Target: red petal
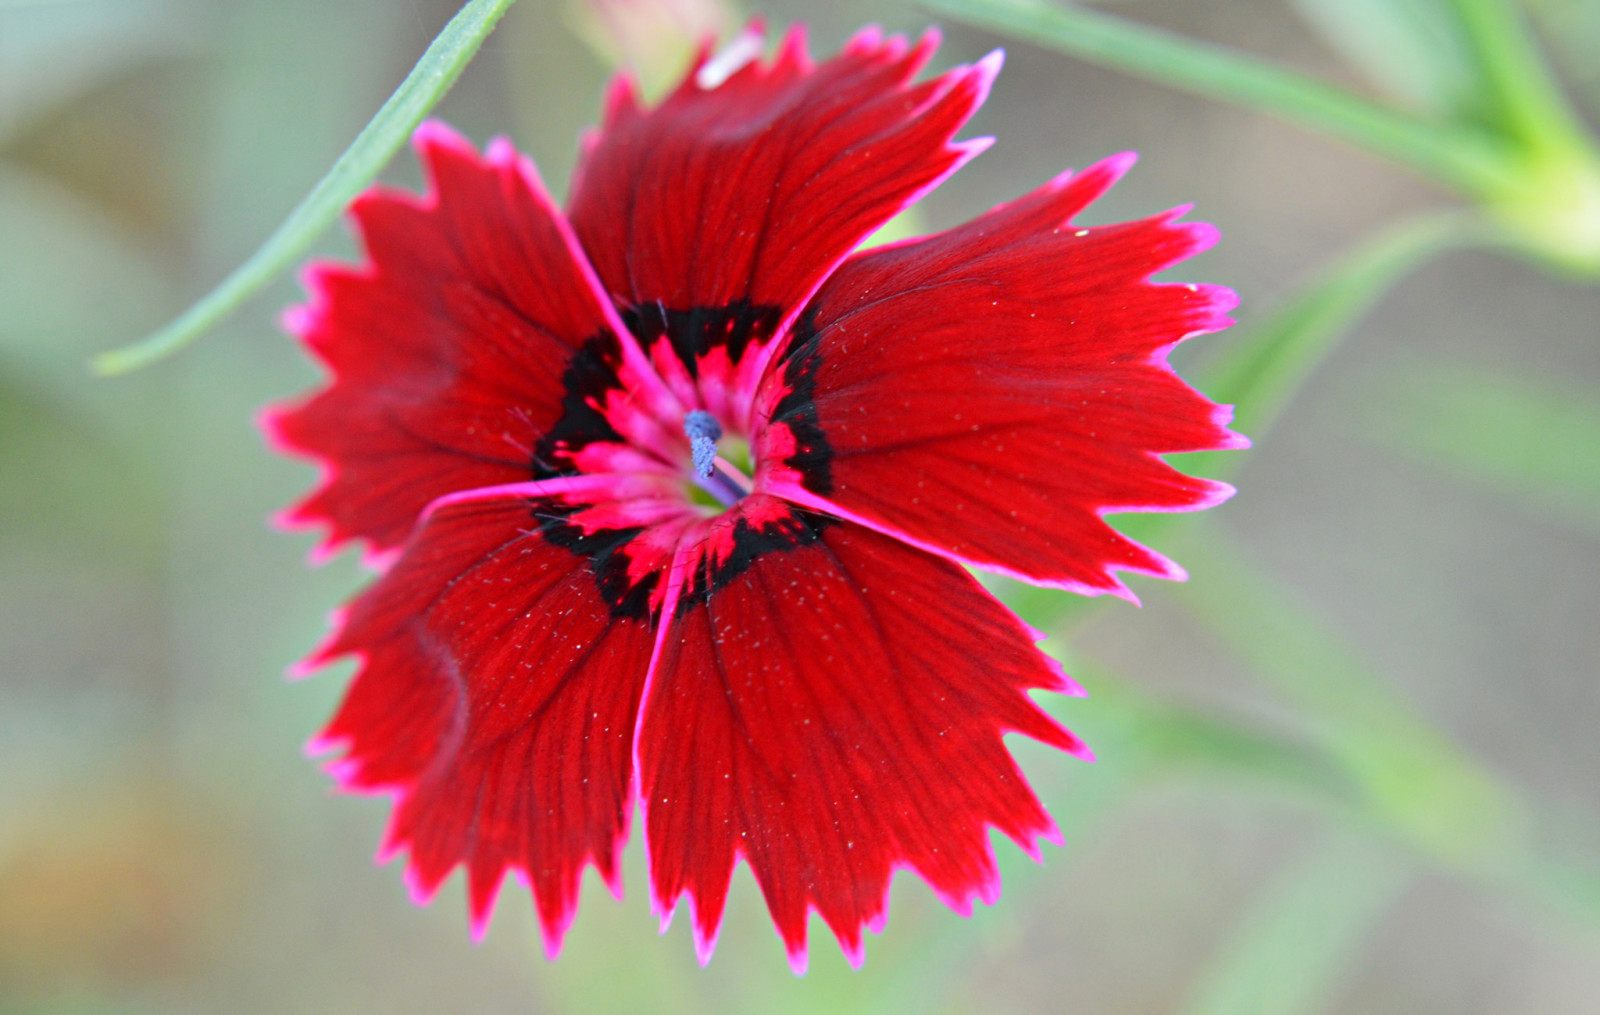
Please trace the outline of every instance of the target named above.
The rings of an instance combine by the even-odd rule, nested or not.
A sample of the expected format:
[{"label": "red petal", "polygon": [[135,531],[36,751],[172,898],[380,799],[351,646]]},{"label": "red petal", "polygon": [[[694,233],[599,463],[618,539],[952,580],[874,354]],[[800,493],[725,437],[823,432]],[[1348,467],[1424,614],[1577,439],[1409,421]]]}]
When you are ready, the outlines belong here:
[{"label": "red petal", "polygon": [[805,963],[807,915],[814,908],[832,928],[852,962],[861,960],[861,927],[880,928],[891,874],[902,866],[914,869],[958,912],[969,913],[972,896],[991,902],[999,887],[987,831],[994,826],[1031,852],[1055,831],[1002,744],[1001,734],[1015,731],[1081,754],[1080,742],[1042,713],[1024,693],[1028,688],[1070,689],[1049,661],[1030,645],[1029,632],[959,567],[866,529],[811,516],[819,540],[766,553],[726,573],[708,597],[690,597],[667,630],[647,693],[638,749],[654,899],[664,914],[687,892],[702,962],[710,956],[734,862],[748,860],[796,968]]},{"label": "red petal", "polygon": [[858,36],[839,56],[813,67],[799,29],[789,33],[771,64],[747,63],[716,87],[701,83],[704,61],[657,108],[641,110],[625,77],[614,84],[603,127],[591,140],[574,184],[570,210],[573,226],[608,289],[623,305],[684,313],[739,307],[770,337],[858,242],[942,180],[982,146],[973,142],[953,146],[949,140],[981,103],[999,66],[998,56],[916,85],[910,83],[932,54],[938,40],[931,34],[915,45],[869,32]]},{"label": "red petal", "polygon": [[1179,212],[1130,223],[1075,229],[1067,221],[1112,185],[1133,159],[1113,158],[936,237],[855,255],[828,280],[802,322],[784,370],[772,372],[759,401],[778,417],[766,437],[765,459],[782,461],[767,490],[859,521],[964,562],[1079,591],[1126,593],[1118,569],[1181,578],[1175,564],[1113,531],[1100,517],[1108,512],[1191,510],[1213,505],[1232,493],[1225,484],[1189,477],[1164,464],[1159,454],[1245,446],[1226,426],[1231,414],[1186,386],[1165,361],[1169,348],[1186,337],[1226,327],[1235,296],[1222,287],[1149,283],[1149,276],[1210,246],[1216,235],[1208,225],[1177,222]]},{"label": "red petal", "polygon": [[330,768],[348,790],[395,794],[394,812],[381,857],[409,851],[407,879],[419,901],[426,901],[459,863],[467,866],[474,933],[485,931],[499,885],[509,869],[531,884],[549,950],[556,951],[574,912],[582,869],[590,861],[613,886],[631,809],[631,746],[636,712],[654,640],[648,616],[618,617],[602,598],[594,559],[553,544],[537,532],[536,508],[525,498],[448,503],[432,514],[391,570],[351,605],[328,644],[307,662],[313,666],[352,652],[363,661],[342,705],[313,749],[346,748]]},{"label": "red petal", "polygon": [[331,384],[308,400],[271,410],[263,420],[270,439],[287,451],[322,462],[324,481],[283,517],[286,524],[327,526],[327,551],[351,539],[366,539],[377,552],[399,547],[430,500],[457,490],[529,479],[534,445],[562,413],[562,374],[575,349],[592,336],[610,333],[614,318],[564,221],[529,163],[500,140],[483,157],[441,124],[419,128],[414,142],[432,183],[426,199],[375,188],[356,200],[351,209],[371,261],[359,268],[323,265],[306,274],[312,301],[287,315],[286,324],[331,371]]}]

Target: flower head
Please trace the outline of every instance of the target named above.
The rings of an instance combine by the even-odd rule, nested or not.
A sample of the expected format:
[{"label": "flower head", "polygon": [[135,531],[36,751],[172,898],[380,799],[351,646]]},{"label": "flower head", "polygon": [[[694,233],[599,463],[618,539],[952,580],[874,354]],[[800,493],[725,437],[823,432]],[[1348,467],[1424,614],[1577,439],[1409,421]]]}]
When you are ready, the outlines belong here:
[{"label": "flower head", "polygon": [[1114,156],[937,236],[856,252],[862,240],[988,145],[950,140],[985,98],[1000,55],[916,82],[936,43],[859,33],[838,56],[814,66],[796,30],[768,62],[701,57],[682,84],[655,108],[641,108],[626,77],[610,89],[603,126],[587,139],[566,212],[554,205],[529,161],[499,139],[483,155],[438,123],[415,137],[431,185],[425,198],[376,188],[351,205],[368,263],[311,267],[310,298],[286,323],[333,375],[327,387],[265,417],[274,444],[322,463],[324,479],[284,520],[327,529],[323,552],[356,541],[383,574],[344,610],[306,668],[351,655],[360,663],[343,703],[314,747],[341,752],[330,768],[343,787],[395,798],[382,856],[406,854],[407,881],[421,901],[464,865],[474,931],[482,934],[507,871],[529,883],[552,954],[573,917],[582,870],[591,863],[614,889],[634,805],[642,812],[652,900],[664,920],[687,895],[702,961],[710,956],[734,864],[748,862],[796,968],[804,966],[808,914],[817,912],[857,962],[864,928],[880,927],[892,873],[909,867],[960,913],[998,893],[990,827],[1032,852],[1057,833],[1001,741],[1014,731],[1087,758],[1087,749],[1028,699],[1030,689],[1078,693],[1025,627],[971,578],[963,563],[1089,594],[1127,594],[1119,570],[1180,578],[1177,566],[1107,526],[1104,512],[1197,510],[1226,498],[1227,486],[1175,472],[1159,454],[1241,446],[1225,411],[1183,384],[1164,359],[1178,340],[1225,326],[1234,296],[1218,287],[1149,283],[1149,276],[1212,244],[1214,230],[1167,215],[1087,229],[1069,223],[1133,164]]}]

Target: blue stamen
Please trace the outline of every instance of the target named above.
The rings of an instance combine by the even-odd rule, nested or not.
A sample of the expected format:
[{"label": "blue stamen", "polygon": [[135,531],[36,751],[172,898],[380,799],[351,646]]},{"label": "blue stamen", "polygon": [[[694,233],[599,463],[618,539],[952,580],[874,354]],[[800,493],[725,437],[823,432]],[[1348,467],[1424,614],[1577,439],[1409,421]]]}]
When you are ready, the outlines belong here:
[{"label": "blue stamen", "polygon": [[721,426],[711,414],[703,410],[694,410],[684,415],[684,430],[690,441],[695,475],[702,480],[712,476],[717,450],[717,441],[724,435]]}]

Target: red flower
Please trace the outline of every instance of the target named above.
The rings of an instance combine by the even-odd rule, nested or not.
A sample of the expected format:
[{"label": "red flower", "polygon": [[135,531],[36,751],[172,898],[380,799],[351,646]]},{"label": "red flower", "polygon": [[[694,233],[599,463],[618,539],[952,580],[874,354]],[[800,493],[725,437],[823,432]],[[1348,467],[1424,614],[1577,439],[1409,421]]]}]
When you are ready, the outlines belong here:
[{"label": "red flower", "polygon": [[432,184],[426,198],[375,188],[351,205],[370,262],[310,268],[310,299],[287,323],[333,374],[327,388],[265,417],[274,444],[322,463],[324,480],[285,520],[328,529],[323,554],[354,540],[384,574],[346,609],[305,668],[353,655],[361,664],[341,707],[314,746],[344,752],[330,767],[343,787],[395,798],[382,857],[408,853],[407,881],[425,901],[458,864],[466,867],[474,934],[482,933],[507,870],[529,882],[552,954],[571,921],[585,864],[614,887],[634,802],[642,808],[653,901],[665,920],[687,894],[702,962],[710,956],[735,861],[750,864],[795,967],[805,964],[807,914],[816,910],[859,963],[862,927],[880,927],[892,873],[911,868],[958,913],[999,892],[988,829],[998,828],[1031,854],[1056,833],[1001,741],[1015,731],[1087,758],[1088,750],[1028,699],[1031,688],[1079,694],[1019,622],[961,568],[964,563],[1050,586],[1130,597],[1118,570],[1181,578],[1178,567],[1108,527],[1105,512],[1194,510],[1222,501],[1230,488],[1173,471],[1159,454],[1241,446],[1225,411],[1183,384],[1164,358],[1178,340],[1224,327],[1235,297],[1219,287],[1149,283],[1149,276],[1212,244],[1215,231],[1170,213],[1137,222],[1080,229],[1068,223],[1133,164],[1118,155],[936,236],[852,254],[864,238],[987,146],[987,139],[951,144],[1000,69],[999,55],[913,84],[936,44],[861,33],[835,58],[813,66],[797,30],[768,64],[704,59],[659,107],[642,109],[627,78],[615,82],[562,214],[525,158],[499,139],[482,156],[438,123],[415,136]]}]

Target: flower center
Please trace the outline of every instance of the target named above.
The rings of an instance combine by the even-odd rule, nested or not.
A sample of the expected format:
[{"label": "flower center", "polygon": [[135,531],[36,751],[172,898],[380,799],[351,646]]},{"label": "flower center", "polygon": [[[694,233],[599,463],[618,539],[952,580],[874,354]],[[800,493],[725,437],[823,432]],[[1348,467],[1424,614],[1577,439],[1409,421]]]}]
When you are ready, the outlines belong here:
[{"label": "flower center", "polygon": [[[723,437],[723,429],[714,416],[703,410],[693,410],[685,415],[682,427],[690,442],[692,458],[692,499],[708,506],[727,508],[734,505],[751,491],[752,484],[749,478],[748,447],[742,442],[730,437],[727,447],[720,448],[724,455],[719,456],[719,442]],[[737,464],[729,458],[740,459]]]},{"label": "flower center", "polygon": [[703,410],[694,410],[686,414],[683,424],[685,432],[690,439],[695,477],[702,479],[709,478],[713,473],[717,447],[716,442],[724,435],[721,426],[711,414]]}]

